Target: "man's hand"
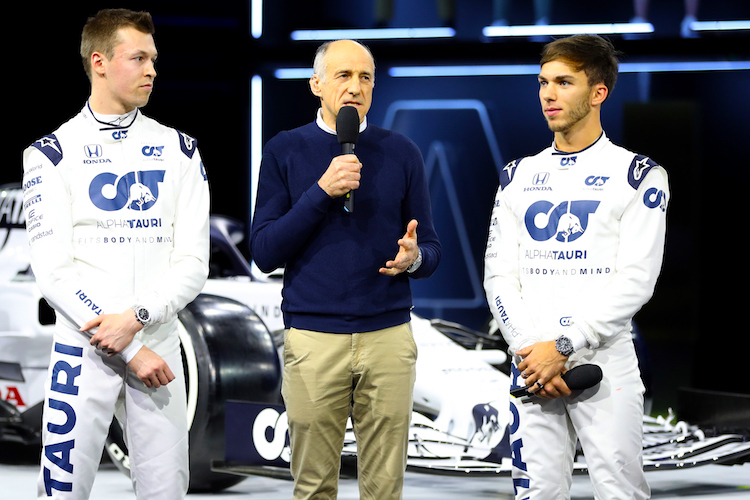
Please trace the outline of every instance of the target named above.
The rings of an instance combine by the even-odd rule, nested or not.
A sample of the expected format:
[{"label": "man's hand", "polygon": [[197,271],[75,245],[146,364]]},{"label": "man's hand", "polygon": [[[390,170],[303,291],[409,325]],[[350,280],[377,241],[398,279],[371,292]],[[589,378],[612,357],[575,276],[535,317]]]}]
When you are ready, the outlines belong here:
[{"label": "man's hand", "polygon": [[417,243],[417,236],[416,229],[418,224],[417,220],[414,219],[409,222],[405,235],[397,243],[400,249],[394,259],[385,263],[385,267],[379,269],[379,273],[390,276],[394,276],[406,271],[417,258],[419,250]]},{"label": "man's hand", "polygon": [[571,395],[573,393],[561,376],[568,370],[564,369],[561,375],[557,375],[548,382],[544,384],[543,388],[539,389],[535,387],[534,394],[538,397],[545,399],[553,399]]},{"label": "man's hand", "polygon": [[128,366],[145,385],[149,388],[158,388],[174,380],[175,376],[165,361],[156,353],[144,346],[143,346],[128,364]]},{"label": "man's hand", "polygon": [[334,157],[325,173],[321,177],[318,181],[319,186],[332,198],[337,198],[359,187],[361,176],[360,172],[362,165],[354,154],[347,154]]},{"label": "man's hand", "polygon": [[[559,353],[555,346],[555,341],[548,341],[535,343],[516,352],[524,360],[517,366],[527,385],[534,385],[529,391],[540,397],[551,399],[556,397],[569,396],[571,392],[567,385],[561,378],[561,374],[565,372],[565,364],[569,358]],[[536,383],[543,384],[543,388]]]},{"label": "man's hand", "polygon": [[142,329],[142,325],[137,321],[134,309],[129,309],[119,314],[106,314],[100,315],[86,323],[80,330],[87,331],[98,326],[98,331],[90,338],[90,344],[96,348],[102,350],[110,357],[120,352],[131,343],[135,334]]}]

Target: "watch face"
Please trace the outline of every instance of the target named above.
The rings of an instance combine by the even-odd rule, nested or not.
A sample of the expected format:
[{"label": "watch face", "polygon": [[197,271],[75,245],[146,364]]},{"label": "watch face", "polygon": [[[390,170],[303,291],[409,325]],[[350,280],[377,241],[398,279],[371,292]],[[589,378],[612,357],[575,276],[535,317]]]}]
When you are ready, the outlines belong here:
[{"label": "watch face", "polygon": [[556,348],[561,354],[565,356],[569,356],[573,352],[573,348],[572,341],[566,337],[562,336],[557,339],[556,344]]},{"label": "watch face", "polygon": [[144,308],[139,308],[138,311],[138,317],[143,321],[148,321],[148,320],[150,316],[148,310]]}]

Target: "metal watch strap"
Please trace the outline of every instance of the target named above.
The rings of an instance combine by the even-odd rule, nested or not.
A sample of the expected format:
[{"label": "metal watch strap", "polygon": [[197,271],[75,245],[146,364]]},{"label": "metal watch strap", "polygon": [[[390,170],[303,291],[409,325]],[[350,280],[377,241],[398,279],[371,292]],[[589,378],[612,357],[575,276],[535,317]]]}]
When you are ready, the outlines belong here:
[{"label": "metal watch strap", "polygon": [[416,271],[421,265],[423,258],[421,249],[418,248],[418,255],[414,262],[407,268],[407,273],[412,273]]}]

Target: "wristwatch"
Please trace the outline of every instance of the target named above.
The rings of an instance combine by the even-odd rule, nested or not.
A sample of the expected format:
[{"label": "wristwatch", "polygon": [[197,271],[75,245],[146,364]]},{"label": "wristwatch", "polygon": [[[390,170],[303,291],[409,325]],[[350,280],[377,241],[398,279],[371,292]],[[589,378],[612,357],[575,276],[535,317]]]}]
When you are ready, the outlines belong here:
[{"label": "wristwatch", "polygon": [[143,306],[137,305],[132,307],[135,312],[136,318],[138,322],[142,324],[144,328],[151,325],[153,323],[153,319],[149,311]]},{"label": "wristwatch", "polygon": [[412,273],[414,272],[421,266],[423,258],[421,249],[418,249],[418,255],[414,262],[407,268],[407,273],[411,274]]},{"label": "wristwatch", "polygon": [[555,346],[558,352],[564,356],[570,356],[575,350],[571,340],[567,336],[562,335],[555,340]]}]

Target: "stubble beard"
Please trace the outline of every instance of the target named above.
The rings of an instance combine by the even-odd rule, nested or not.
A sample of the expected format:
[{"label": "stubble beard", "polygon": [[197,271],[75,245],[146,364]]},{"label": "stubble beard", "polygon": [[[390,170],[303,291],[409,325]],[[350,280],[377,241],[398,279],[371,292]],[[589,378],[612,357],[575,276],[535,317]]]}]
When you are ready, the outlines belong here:
[{"label": "stubble beard", "polygon": [[587,99],[582,99],[575,107],[571,109],[566,120],[559,122],[552,121],[554,119],[547,118],[548,127],[552,132],[559,133],[564,133],[569,131],[578,123],[586,117],[591,111],[592,107]]}]

